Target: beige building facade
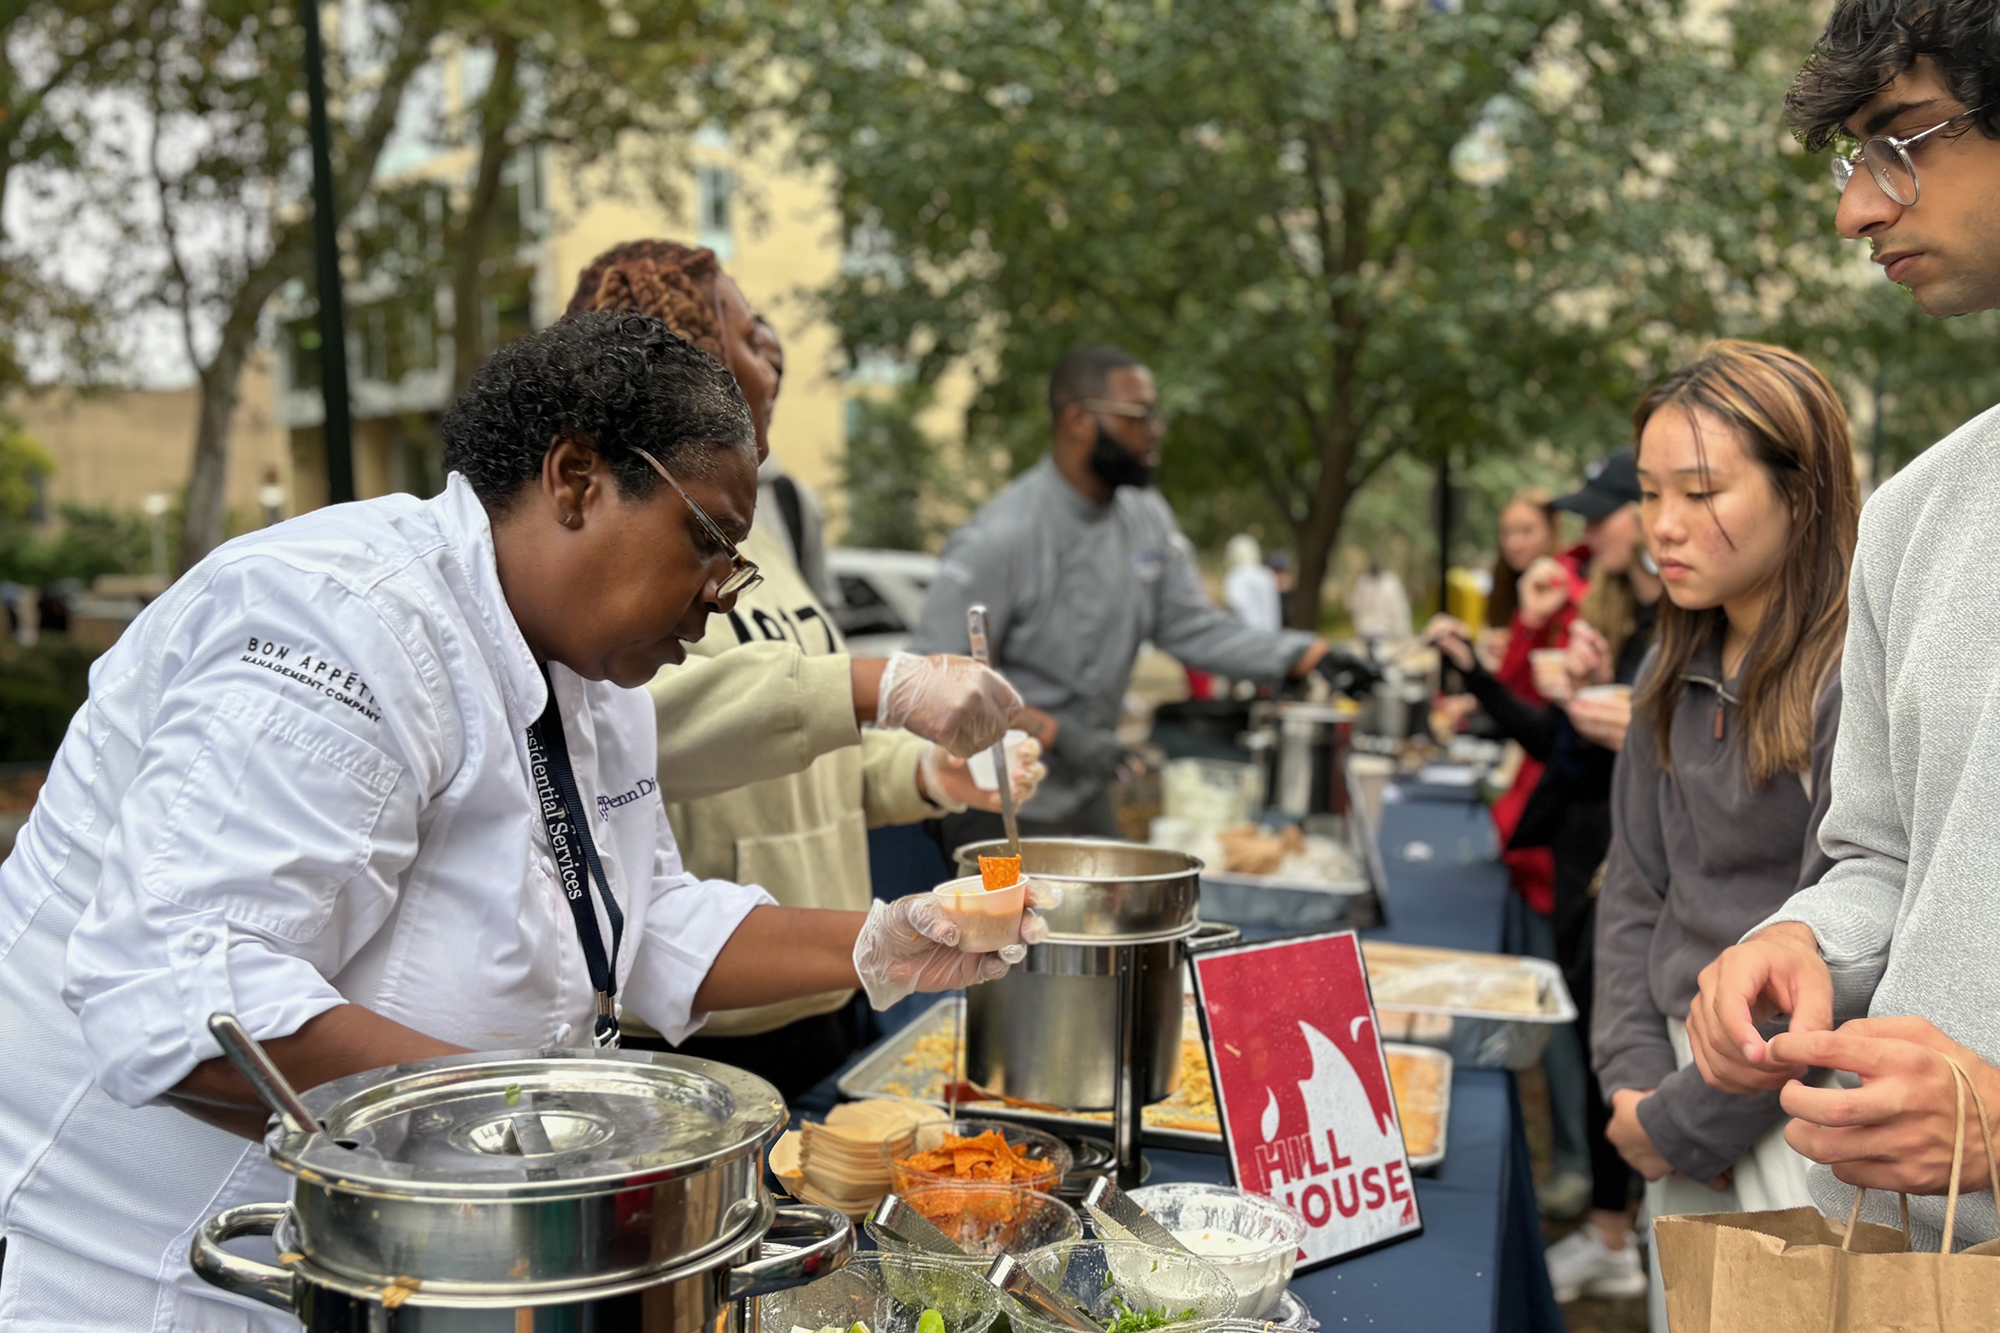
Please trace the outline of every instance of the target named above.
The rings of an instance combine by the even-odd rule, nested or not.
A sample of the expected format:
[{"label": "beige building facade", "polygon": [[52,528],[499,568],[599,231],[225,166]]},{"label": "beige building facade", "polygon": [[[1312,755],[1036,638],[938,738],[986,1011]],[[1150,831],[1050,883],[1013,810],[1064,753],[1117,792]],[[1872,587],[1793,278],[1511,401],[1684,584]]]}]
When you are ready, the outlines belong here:
[{"label": "beige building facade", "polygon": [[[150,495],[164,495],[177,505],[190,475],[200,390],[193,386],[165,391],[136,390],[83,393],[61,386],[19,394],[10,405],[25,429],[53,458],[56,470],[45,482],[44,507],[52,522],[64,504],[139,513]],[[271,359],[260,354],[246,367],[232,427],[226,497],[232,531],[259,525],[265,520],[259,491],[273,479],[285,492],[284,516],[293,513],[293,456],[288,435],[275,413]]]}]

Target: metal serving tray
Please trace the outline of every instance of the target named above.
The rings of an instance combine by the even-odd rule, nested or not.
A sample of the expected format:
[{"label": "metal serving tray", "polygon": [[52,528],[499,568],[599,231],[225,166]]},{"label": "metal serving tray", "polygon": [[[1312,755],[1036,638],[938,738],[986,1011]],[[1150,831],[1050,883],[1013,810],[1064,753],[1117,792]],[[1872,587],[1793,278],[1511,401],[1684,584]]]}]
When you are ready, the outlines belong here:
[{"label": "metal serving tray", "polygon": [[1275,876],[1242,874],[1204,870],[1201,877],[1201,918],[1206,921],[1226,922],[1233,925],[1311,931],[1365,928],[1377,920],[1376,901],[1366,881],[1331,883]]},{"label": "metal serving tray", "polygon": [[1527,956],[1509,960],[1536,975],[1541,1012],[1534,1014],[1491,1011],[1471,1007],[1378,1002],[1377,1009],[1383,1040],[1440,1048],[1449,1052],[1458,1065],[1470,1068],[1494,1068],[1520,1071],[1537,1066],[1553,1032],[1564,1023],[1573,1023],[1579,1014],[1556,964]]},{"label": "metal serving tray", "polygon": [[1440,1067],[1440,1098],[1437,1110],[1438,1130],[1436,1144],[1432,1152],[1421,1155],[1409,1154],[1410,1169],[1414,1172],[1430,1172],[1443,1162],[1447,1150],[1450,1106],[1452,1101],[1454,1064],[1451,1055],[1435,1048],[1386,1041],[1383,1046],[1385,1055],[1398,1053],[1428,1061]]}]

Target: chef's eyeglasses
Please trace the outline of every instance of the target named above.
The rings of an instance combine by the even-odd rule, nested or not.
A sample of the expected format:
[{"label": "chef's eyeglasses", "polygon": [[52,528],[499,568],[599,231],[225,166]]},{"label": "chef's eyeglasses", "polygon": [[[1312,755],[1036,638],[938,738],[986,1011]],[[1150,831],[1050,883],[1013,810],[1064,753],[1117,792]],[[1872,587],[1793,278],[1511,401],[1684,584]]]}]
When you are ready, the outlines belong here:
[{"label": "chef's eyeglasses", "polygon": [[718,600],[742,594],[759,585],[763,577],[756,564],[745,558],[719,527],[688,494],[660,462],[647,451],[635,447],[634,452],[647,461],[678,495],[710,538],[731,563],[731,571],[716,590]]},{"label": "chef's eyeglasses", "polygon": [[1140,421],[1150,428],[1164,429],[1167,423],[1166,418],[1155,406],[1127,403],[1114,400],[1092,398],[1079,400],[1077,405],[1092,413],[1103,413]]},{"label": "chef's eyeglasses", "polygon": [[1869,138],[1851,154],[1836,153],[1831,160],[1830,169],[1839,190],[1843,193],[1859,167],[1865,165],[1874,180],[1888,198],[1904,207],[1915,206],[1920,196],[1920,188],[1910,148],[1930,137],[1976,115],[1979,111],[1968,111],[1949,118],[1906,138],[1883,135]]}]

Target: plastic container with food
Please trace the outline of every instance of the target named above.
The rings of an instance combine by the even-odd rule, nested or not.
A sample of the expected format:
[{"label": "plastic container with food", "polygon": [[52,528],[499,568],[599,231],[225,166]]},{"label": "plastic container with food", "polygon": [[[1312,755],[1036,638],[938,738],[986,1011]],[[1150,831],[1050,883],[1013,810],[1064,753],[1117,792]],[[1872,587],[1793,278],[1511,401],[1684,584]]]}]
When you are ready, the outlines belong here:
[{"label": "plastic container with food", "polygon": [[[1062,1243],[1039,1250],[1022,1261],[1031,1276],[1084,1310],[1092,1319],[1109,1330],[1140,1327],[1156,1328],[1228,1317],[1237,1305],[1236,1287],[1208,1260],[1131,1241],[1090,1240]],[[1069,1333],[1063,1327],[1018,1305],[1008,1312],[1016,1333]]]},{"label": "plastic container with food", "polygon": [[1073,1164],[1073,1153],[1056,1137],[1020,1124],[961,1118],[954,1122],[940,1122],[918,1126],[911,1149],[892,1156],[889,1165],[892,1188],[904,1197],[926,1185],[964,1183],[1010,1184],[1052,1193]]},{"label": "plastic container with food", "polygon": [[[923,1185],[899,1195],[904,1205],[918,1213],[967,1253],[966,1263],[983,1273],[993,1258],[1005,1253],[1019,1258],[1052,1244],[1083,1239],[1083,1229],[1077,1214],[1067,1204],[1045,1192],[1021,1185],[971,1182]],[[864,1225],[880,1250],[895,1253],[921,1253],[901,1240],[883,1233],[871,1219]]]},{"label": "plastic container with food", "polygon": [[1236,1188],[1215,1184],[1179,1183],[1137,1187],[1130,1197],[1188,1249],[1220,1270],[1239,1293],[1234,1316],[1260,1320],[1276,1309],[1293,1273],[1299,1246],[1309,1228],[1301,1214],[1274,1200]]},{"label": "plastic container with food", "polygon": [[1001,1315],[1006,1299],[966,1266],[933,1257],[878,1253],[854,1254],[844,1266],[806,1285],[758,1298],[758,1321],[765,1333],[787,1333],[794,1329],[848,1333],[858,1324],[872,1333],[937,1333],[936,1320],[923,1328],[925,1311],[936,1311],[946,1333],[984,1333]]},{"label": "plastic container with food", "polygon": [[947,917],[959,928],[958,950],[969,952],[993,952],[1018,942],[1021,918],[1026,902],[1027,878],[1021,876],[1011,887],[988,890],[979,875],[950,880],[933,889],[933,895],[942,901]]}]

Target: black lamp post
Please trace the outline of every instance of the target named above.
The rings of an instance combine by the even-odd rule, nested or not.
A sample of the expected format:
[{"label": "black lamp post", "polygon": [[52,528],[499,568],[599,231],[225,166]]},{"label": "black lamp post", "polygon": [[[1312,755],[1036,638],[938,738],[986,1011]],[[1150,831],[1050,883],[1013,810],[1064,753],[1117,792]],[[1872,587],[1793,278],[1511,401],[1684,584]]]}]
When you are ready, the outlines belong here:
[{"label": "black lamp post", "polygon": [[324,60],[318,0],[302,0],[313,184],[315,248],[324,422],[323,427],[329,503],[344,503],[355,499],[341,273],[323,65]]}]

